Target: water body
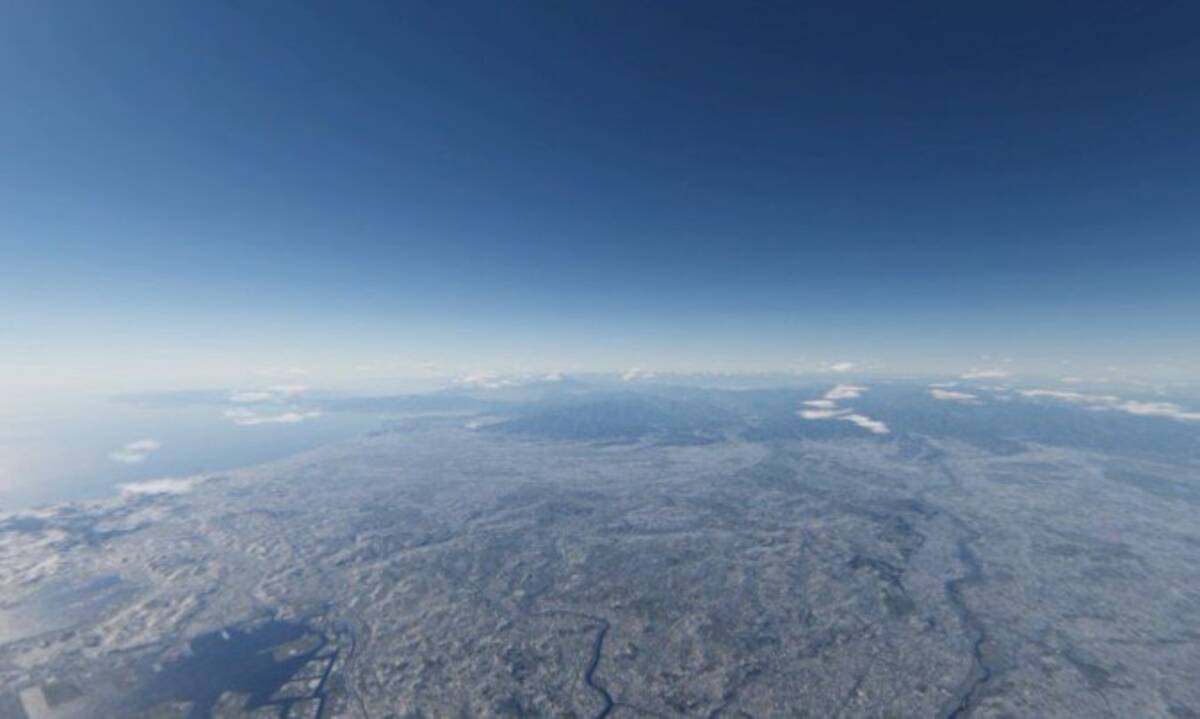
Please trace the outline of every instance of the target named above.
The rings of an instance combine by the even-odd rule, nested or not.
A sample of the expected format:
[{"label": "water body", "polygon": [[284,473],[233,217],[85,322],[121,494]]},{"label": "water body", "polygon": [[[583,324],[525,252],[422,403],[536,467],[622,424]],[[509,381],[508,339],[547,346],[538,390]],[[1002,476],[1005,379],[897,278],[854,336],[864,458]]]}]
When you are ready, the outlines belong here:
[{"label": "water body", "polygon": [[[274,698],[277,692],[315,658],[325,665],[330,664],[334,652],[323,637],[301,624],[281,621],[271,621],[245,629],[229,629],[200,636],[190,643],[190,653],[154,672],[146,684],[136,692],[130,703],[135,711],[167,702],[187,702],[191,704],[190,719],[209,717],[223,693],[230,692],[248,695],[244,708],[251,711],[269,705],[285,708],[291,701],[310,698],[323,699],[324,682],[329,673],[323,668],[314,678],[320,681],[316,689],[292,700]],[[280,651],[286,646],[294,647],[293,651]]]},{"label": "water body", "polygon": [[[312,411],[313,406],[300,401],[294,406],[254,406],[221,402],[218,397],[142,403],[104,398],[59,403],[18,411],[0,409],[0,512],[68,501],[102,498],[116,494],[120,484],[224,471],[268,461],[357,435],[378,426],[385,418],[376,413],[326,412],[294,422],[266,422],[259,424],[238,424],[225,413],[231,410],[256,412],[256,416],[276,417],[288,411]],[[157,445],[154,449],[129,452],[128,445],[148,440]],[[152,446],[143,443],[134,449]]]}]

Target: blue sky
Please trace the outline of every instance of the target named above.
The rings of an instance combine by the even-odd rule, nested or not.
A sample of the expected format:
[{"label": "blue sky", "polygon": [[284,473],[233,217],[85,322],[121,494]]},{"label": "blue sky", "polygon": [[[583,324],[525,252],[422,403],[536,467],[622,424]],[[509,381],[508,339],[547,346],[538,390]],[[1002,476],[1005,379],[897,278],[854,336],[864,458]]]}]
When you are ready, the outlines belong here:
[{"label": "blue sky", "polygon": [[0,144],[0,370],[22,386],[199,386],[289,367],[316,367],[329,381],[367,374],[574,369],[810,369],[845,360],[882,372],[958,372],[1009,357],[1020,371],[1200,375],[1200,85],[1200,7],[1187,2],[1142,9],[1123,3],[1008,3],[984,9],[967,4],[832,3],[837,9],[761,4],[358,3],[65,3],[14,3],[0,10]]}]

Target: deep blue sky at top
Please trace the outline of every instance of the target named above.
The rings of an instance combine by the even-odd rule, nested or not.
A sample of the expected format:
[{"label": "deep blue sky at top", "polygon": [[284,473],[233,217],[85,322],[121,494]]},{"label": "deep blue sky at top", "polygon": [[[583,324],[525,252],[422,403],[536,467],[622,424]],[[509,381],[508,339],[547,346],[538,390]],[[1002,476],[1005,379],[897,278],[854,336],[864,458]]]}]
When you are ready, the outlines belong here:
[{"label": "deep blue sky at top", "polygon": [[986,351],[1038,357],[1076,353],[1147,362],[1200,350],[1200,5],[1193,3],[571,3],[477,2],[282,3],[224,2],[11,3],[0,11],[0,300],[9,348],[30,363],[57,352],[102,353],[121,341],[147,352],[161,345],[298,356],[329,343],[443,359],[448,355],[658,362],[714,353],[735,362],[805,353],[916,365]]}]

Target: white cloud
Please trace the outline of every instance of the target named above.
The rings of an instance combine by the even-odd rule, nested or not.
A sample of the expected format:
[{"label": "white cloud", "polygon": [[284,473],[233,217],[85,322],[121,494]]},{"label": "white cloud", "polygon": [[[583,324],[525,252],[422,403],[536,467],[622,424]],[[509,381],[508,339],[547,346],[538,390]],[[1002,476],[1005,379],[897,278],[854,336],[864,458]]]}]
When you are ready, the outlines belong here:
[{"label": "white cloud", "polygon": [[456,380],[456,384],[463,386],[484,389],[499,389],[509,387],[518,386],[523,383],[516,378],[510,377],[505,377],[493,372],[478,372],[466,375]]},{"label": "white cloud", "polygon": [[1131,414],[1150,416],[1160,416],[1185,421],[1200,421],[1200,412],[1187,411],[1175,404],[1162,402],[1154,403],[1131,401],[1125,401],[1115,408]]},{"label": "white cloud", "polygon": [[842,361],[833,364],[828,367],[828,371],[838,373],[845,373],[850,372],[856,369],[858,365],[852,362]]},{"label": "white cloud", "polygon": [[491,371],[482,371],[469,373],[454,380],[455,385],[477,389],[493,390],[533,385],[539,383],[561,383],[567,378],[562,372],[554,371],[544,373],[526,372],[521,372],[510,374],[503,374]]},{"label": "white cloud", "polygon": [[1099,395],[1057,390],[1041,389],[1019,391],[1021,395],[1031,398],[1045,398],[1074,403],[1089,405],[1094,409],[1119,411],[1134,415],[1163,417],[1183,421],[1200,421],[1200,412],[1189,411],[1176,404],[1167,402],[1146,402],[1122,399],[1112,395]]},{"label": "white cloud", "polygon": [[821,419],[828,419],[847,414],[851,410],[845,409],[820,409],[818,410],[803,410],[798,413],[804,419],[816,420]]},{"label": "white cloud", "polygon": [[1023,396],[1033,398],[1048,398],[1077,403],[1094,404],[1110,404],[1119,402],[1120,398],[1110,395],[1095,395],[1063,390],[1039,389],[1018,391]]},{"label": "white cloud", "polygon": [[844,384],[838,384],[824,395],[824,399],[831,400],[851,399],[859,397],[868,388],[860,386]]},{"label": "white cloud", "polygon": [[1009,371],[994,369],[985,369],[983,370],[973,370],[960,376],[961,379],[1005,379],[1012,375]]},{"label": "white cloud", "polygon": [[188,492],[199,482],[200,478],[186,478],[184,479],[161,479],[135,483],[120,484],[119,489],[123,492],[129,494],[180,494]]},{"label": "white cloud", "polygon": [[658,375],[652,371],[642,369],[637,367],[633,367],[625,371],[621,377],[622,380],[628,382],[644,380],[654,380]]},{"label": "white cloud", "polygon": [[821,409],[819,410],[803,410],[798,413],[802,418],[810,420],[833,420],[848,421],[862,428],[877,434],[889,434],[889,429],[884,422],[876,420],[861,414],[853,413],[848,409]]},{"label": "white cloud", "polygon": [[929,386],[933,388],[950,388],[957,387],[960,383],[953,381],[948,381],[946,382],[939,382],[931,383]]},{"label": "white cloud", "polygon": [[937,388],[930,388],[930,394],[934,399],[948,401],[957,401],[967,403],[978,403],[978,396],[964,392],[953,391]]},{"label": "white cloud", "polygon": [[229,400],[238,403],[256,403],[278,401],[295,398],[303,394],[308,388],[303,385],[293,384],[269,386],[263,389],[251,390],[234,390],[230,395]]},{"label": "white cloud", "polygon": [[112,452],[107,456],[113,461],[128,464],[138,464],[146,460],[149,455],[161,447],[161,443],[152,439],[142,439],[127,443],[121,448]]},{"label": "white cloud", "polygon": [[889,433],[889,429],[884,422],[872,419],[866,416],[859,414],[851,414],[838,419],[849,421],[862,428],[878,434],[885,434]]},{"label": "white cloud", "polygon": [[833,419],[850,422],[862,428],[877,434],[887,434],[889,430],[885,423],[857,413],[847,408],[838,408],[835,400],[853,399],[861,396],[867,389],[866,387],[846,384],[839,384],[826,392],[822,399],[804,401],[805,405],[817,409],[803,409],[797,413],[800,417],[810,420],[828,420]]},{"label": "white cloud", "polygon": [[235,424],[242,426],[254,426],[266,424],[294,424],[321,417],[321,412],[316,410],[297,410],[284,412],[276,414],[261,414],[245,408],[235,408],[224,411],[224,416]]}]

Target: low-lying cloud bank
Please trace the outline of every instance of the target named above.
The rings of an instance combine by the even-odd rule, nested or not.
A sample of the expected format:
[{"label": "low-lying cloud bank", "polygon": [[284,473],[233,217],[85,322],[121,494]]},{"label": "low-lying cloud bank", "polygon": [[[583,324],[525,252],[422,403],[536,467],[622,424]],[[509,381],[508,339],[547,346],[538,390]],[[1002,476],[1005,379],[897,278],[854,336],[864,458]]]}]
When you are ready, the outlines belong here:
[{"label": "low-lying cloud bank", "polygon": [[300,401],[308,390],[307,386],[299,384],[275,384],[263,388],[248,390],[233,390],[227,400],[237,405],[224,411],[223,416],[228,420],[240,426],[255,426],[267,424],[295,424],[322,416],[320,411],[296,408],[296,402]]},{"label": "low-lying cloud bank", "polygon": [[[554,371],[538,374],[530,373],[504,374],[488,371],[465,374],[452,382],[454,386],[472,389],[495,390],[528,386],[539,383],[559,383],[565,381],[566,377],[562,372]],[[640,370],[630,370],[630,372],[640,372]]]},{"label": "low-lying cloud bank", "polygon": [[253,403],[276,402],[293,399],[302,395],[307,391],[307,387],[303,385],[274,385],[262,389],[248,390],[234,390],[230,395],[229,400],[236,403]]},{"label": "low-lying cloud bank", "polygon": [[1093,409],[1119,411],[1134,415],[1162,417],[1182,421],[1200,421],[1200,412],[1189,411],[1173,403],[1165,402],[1147,402],[1128,400],[1112,395],[1097,395],[1063,390],[1041,389],[1031,389],[1018,392],[1024,397],[1038,399],[1049,399],[1085,405]]},{"label": "low-lying cloud bank", "polygon": [[868,389],[861,386],[845,384],[838,384],[824,395],[825,400],[837,400],[857,398]]},{"label": "low-lying cloud bank", "polygon": [[887,434],[890,430],[884,422],[872,419],[866,416],[859,414],[849,414],[842,418],[862,428],[878,434]]},{"label": "low-lying cloud bank", "polygon": [[657,378],[657,373],[637,367],[633,367],[625,371],[621,376],[622,381],[629,382],[653,380]]},{"label": "low-lying cloud bank", "polygon": [[848,409],[822,409],[818,410],[803,410],[799,413],[802,418],[809,419],[828,419],[843,416],[848,414],[852,411]]},{"label": "low-lying cloud bank", "polygon": [[519,386],[524,383],[515,377],[503,376],[493,372],[479,372],[466,375],[455,380],[454,385],[475,389],[486,389],[493,390]]},{"label": "low-lying cloud bank", "polygon": [[929,391],[930,395],[935,399],[945,401],[955,401],[970,404],[978,404],[979,402],[977,395],[959,391],[955,391],[943,389],[936,387],[932,387]]},{"label": "low-lying cloud bank", "polygon": [[161,447],[161,443],[152,439],[143,439],[128,443],[121,448],[112,452],[108,456],[113,461],[128,464],[138,464],[146,460],[149,455]]},{"label": "low-lying cloud bank", "polygon": [[182,478],[180,479],[162,479],[133,483],[126,483],[117,485],[123,494],[182,494],[190,491],[200,482],[200,478]]},{"label": "low-lying cloud bank", "polygon": [[262,414],[246,408],[235,408],[224,411],[224,416],[235,424],[242,426],[254,426],[266,424],[295,424],[320,417],[322,413],[317,410],[296,410],[273,414]]},{"label": "low-lying cloud bank", "polygon": [[837,401],[860,397],[869,388],[857,385],[839,384],[825,393],[821,399],[807,400],[802,403],[814,409],[802,409],[796,413],[805,420],[828,420],[833,419],[850,422],[861,428],[877,434],[887,434],[890,430],[884,422],[856,413],[851,408],[838,408]]}]

